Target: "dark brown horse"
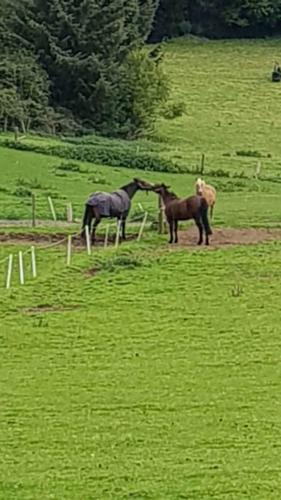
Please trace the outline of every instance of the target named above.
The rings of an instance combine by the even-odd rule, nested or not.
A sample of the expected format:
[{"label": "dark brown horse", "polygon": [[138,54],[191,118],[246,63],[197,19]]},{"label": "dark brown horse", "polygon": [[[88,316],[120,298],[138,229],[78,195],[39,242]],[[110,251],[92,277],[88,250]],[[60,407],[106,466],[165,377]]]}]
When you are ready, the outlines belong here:
[{"label": "dark brown horse", "polygon": [[209,245],[209,236],[212,232],[208,219],[208,203],[203,197],[195,195],[184,199],[180,199],[173,192],[169,191],[169,187],[165,186],[165,184],[159,184],[154,186],[153,191],[157,193],[161,196],[165,206],[165,212],[170,231],[170,243],[178,243],[178,221],[193,219],[195,222],[199,230],[199,238],[198,245],[201,245],[203,241],[203,229],[205,232],[205,241],[206,245]]}]

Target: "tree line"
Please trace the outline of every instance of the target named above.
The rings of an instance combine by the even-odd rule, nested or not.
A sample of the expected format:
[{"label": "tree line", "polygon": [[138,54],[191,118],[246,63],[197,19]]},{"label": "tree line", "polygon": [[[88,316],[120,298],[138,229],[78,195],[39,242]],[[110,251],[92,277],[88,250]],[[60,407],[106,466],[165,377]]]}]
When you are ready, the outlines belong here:
[{"label": "tree line", "polygon": [[251,37],[255,38],[267,36],[278,35],[281,33],[281,0],[172,0],[160,0],[156,15],[154,27],[150,37],[150,41],[159,41],[166,37],[173,37],[191,34],[213,38],[232,38]]},{"label": "tree line", "polygon": [[23,132],[33,129],[56,133],[60,132],[80,134],[91,131],[110,136],[134,137],[143,131],[152,129],[156,118],[169,96],[169,82],[162,68],[161,55],[156,49],[148,48],[146,41],[157,41],[190,33],[213,37],[246,36],[261,36],[279,33],[281,25],[281,0],[150,0],[0,0],[0,40],[1,48],[0,71],[0,125],[5,131],[18,125]]}]

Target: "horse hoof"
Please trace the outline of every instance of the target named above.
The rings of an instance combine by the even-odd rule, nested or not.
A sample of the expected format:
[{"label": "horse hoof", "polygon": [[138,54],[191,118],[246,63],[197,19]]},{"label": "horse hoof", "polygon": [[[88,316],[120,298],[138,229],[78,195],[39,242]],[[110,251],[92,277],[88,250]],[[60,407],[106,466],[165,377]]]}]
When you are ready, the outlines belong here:
[{"label": "horse hoof", "polygon": [[202,245],[202,241],[199,241],[197,245],[200,246]]}]

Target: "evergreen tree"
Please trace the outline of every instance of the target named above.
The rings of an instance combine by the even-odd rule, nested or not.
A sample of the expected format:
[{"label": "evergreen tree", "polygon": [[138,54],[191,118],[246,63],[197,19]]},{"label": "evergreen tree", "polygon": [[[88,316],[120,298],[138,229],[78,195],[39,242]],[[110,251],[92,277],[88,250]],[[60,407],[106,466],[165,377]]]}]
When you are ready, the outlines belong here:
[{"label": "evergreen tree", "polygon": [[118,132],[122,81],[123,72],[122,67],[129,53],[141,45],[151,26],[156,3],[152,0],[72,0],[21,0],[17,4],[14,27],[21,45],[33,49],[43,68],[47,73],[51,82],[51,104],[56,108],[64,108],[70,110],[77,119],[85,126],[94,128],[104,133]]}]

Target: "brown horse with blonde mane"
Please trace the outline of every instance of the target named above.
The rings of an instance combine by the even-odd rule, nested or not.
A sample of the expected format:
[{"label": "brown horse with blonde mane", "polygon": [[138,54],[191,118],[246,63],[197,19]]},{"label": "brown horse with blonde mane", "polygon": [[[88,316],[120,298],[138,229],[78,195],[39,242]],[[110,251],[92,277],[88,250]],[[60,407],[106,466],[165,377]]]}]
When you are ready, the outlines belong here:
[{"label": "brown horse with blonde mane", "polygon": [[169,187],[164,184],[159,184],[154,186],[153,191],[157,193],[161,196],[165,206],[165,213],[170,230],[170,238],[169,243],[178,242],[178,221],[194,219],[199,231],[199,238],[198,245],[201,245],[203,241],[203,232],[205,232],[205,244],[209,246],[209,237],[212,233],[208,218],[208,202],[201,196],[196,195],[181,199],[173,192],[169,191]]}]

